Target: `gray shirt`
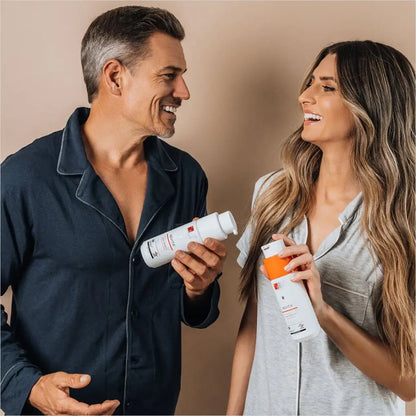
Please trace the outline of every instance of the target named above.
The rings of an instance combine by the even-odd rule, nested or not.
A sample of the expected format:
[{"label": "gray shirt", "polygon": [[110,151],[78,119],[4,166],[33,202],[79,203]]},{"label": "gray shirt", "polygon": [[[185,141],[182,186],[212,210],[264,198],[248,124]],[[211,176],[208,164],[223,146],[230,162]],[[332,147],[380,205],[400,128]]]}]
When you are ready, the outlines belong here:
[{"label": "gray shirt", "polygon": [[[246,399],[244,413],[254,415],[402,415],[406,414],[404,402],[394,393],[370,379],[349,361],[321,329],[317,337],[298,343],[291,338],[269,281],[259,270],[257,276],[258,300],[256,346]],[[362,197],[360,193],[345,209],[339,217],[340,224],[321,244],[314,256],[314,260],[320,273],[323,297],[326,302],[372,336],[378,337],[373,304],[374,296],[381,286],[383,276],[381,266],[369,249],[368,240],[360,229],[360,219],[362,211]],[[242,267],[246,261],[252,234],[249,224],[237,244],[240,252],[237,262]],[[306,216],[302,223],[293,229],[289,235],[297,244],[305,244],[308,236],[308,226]],[[259,192],[265,189],[277,174],[263,176],[256,183],[253,198],[253,203]]]}]

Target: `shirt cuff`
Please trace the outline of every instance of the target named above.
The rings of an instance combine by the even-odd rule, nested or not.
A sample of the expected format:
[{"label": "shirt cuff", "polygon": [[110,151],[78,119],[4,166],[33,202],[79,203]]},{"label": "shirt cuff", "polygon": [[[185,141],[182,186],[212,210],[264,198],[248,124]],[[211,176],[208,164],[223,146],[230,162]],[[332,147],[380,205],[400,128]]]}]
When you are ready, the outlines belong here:
[{"label": "shirt cuff", "polygon": [[212,324],[218,318],[219,314],[218,304],[220,295],[220,289],[218,279],[221,275],[221,273],[214,281],[211,285],[212,285],[211,296],[209,304],[209,311],[207,307],[207,312],[204,318],[199,322],[194,322],[192,318],[192,313],[188,310],[185,315],[185,298],[186,294],[185,290],[185,286],[182,287],[181,312],[182,322],[183,320],[184,324],[193,328],[205,328]]},{"label": "shirt cuff", "polygon": [[11,369],[9,374],[6,374],[1,383],[1,408],[6,415],[21,415],[30,394],[32,388],[43,374],[40,371],[37,367],[30,365],[23,365],[22,366],[16,365],[15,370]]}]

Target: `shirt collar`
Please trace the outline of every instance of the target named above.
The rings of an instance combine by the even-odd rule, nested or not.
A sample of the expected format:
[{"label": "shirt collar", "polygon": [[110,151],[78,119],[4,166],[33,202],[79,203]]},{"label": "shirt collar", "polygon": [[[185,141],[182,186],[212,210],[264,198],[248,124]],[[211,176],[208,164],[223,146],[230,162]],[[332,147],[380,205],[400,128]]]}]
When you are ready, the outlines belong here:
[{"label": "shirt collar", "polygon": [[[90,112],[89,108],[80,107],[75,110],[70,117],[62,133],[61,146],[57,166],[57,172],[62,175],[82,175],[86,168],[90,165],[86,156],[82,140],[81,127],[87,119]],[[166,171],[173,172],[178,169],[176,164],[171,158],[160,140],[154,136],[149,136],[144,143],[145,157],[148,162],[157,164]]]},{"label": "shirt collar", "polygon": [[339,215],[338,219],[343,226],[345,224],[354,219],[356,213],[360,207],[362,202],[362,192],[360,192],[346,207],[343,212]]}]

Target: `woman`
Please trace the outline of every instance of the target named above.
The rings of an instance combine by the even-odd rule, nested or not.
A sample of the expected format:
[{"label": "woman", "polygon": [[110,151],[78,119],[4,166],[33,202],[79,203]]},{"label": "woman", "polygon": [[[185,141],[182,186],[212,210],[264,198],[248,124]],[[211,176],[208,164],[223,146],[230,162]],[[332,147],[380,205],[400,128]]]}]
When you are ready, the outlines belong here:
[{"label": "woman", "polygon": [[[415,72],[408,60],[398,51],[388,46],[369,41],[335,43],[321,51],[303,85],[299,99],[304,115],[304,125],[286,140],[282,150],[284,170],[262,178],[256,183],[251,221],[237,245],[241,251],[238,261],[242,268],[241,295],[247,302],[236,343],[227,414],[298,414],[325,415],[404,414],[404,400],[413,400],[415,393],[414,363],[415,227],[414,186],[415,182]],[[261,245],[283,237],[287,247],[280,254],[281,258],[293,256],[289,271],[297,270],[294,281],[304,281],[321,329],[319,336],[298,344],[290,336],[261,262]]]}]

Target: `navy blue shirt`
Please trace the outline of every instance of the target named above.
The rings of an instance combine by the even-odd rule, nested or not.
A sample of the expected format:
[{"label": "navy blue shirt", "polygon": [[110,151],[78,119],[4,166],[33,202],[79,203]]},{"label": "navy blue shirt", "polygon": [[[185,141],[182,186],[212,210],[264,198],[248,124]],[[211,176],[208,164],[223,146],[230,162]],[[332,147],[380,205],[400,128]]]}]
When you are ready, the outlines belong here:
[{"label": "navy blue shirt", "polygon": [[11,325],[7,325],[7,316],[2,305],[1,314],[1,407],[7,414],[38,413],[26,401],[31,389],[41,375],[59,371],[90,374],[93,378],[88,386],[79,390],[71,390],[71,397],[89,404],[99,403],[107,399],[118,399],[121,403],[116,412],[124,414],[174,414],[180,387],[181,357],[181,322],[202,329],[215,321],[218,315],[219,286],[217,280],[212,284],[210,304],[199,322],[193,310],[185,309],[183,281],[169,264],[155,269],[146,266],[140,254],[140,244],[147,239],[206,214],[207,181],[203,170],[191,156],[155,137],[148,137],[143,144],[148,165],[148,179],[143,210],[136,239],[133,246],[129,242],[122,215],[113,197],[87,160],[82,141],[80,127],[87,119],[90,110],[81,107],[74,112],[63,130],[37,140],[6,159],[2,166],[2,267],[1,294],[11,285],[13,292]]}]

